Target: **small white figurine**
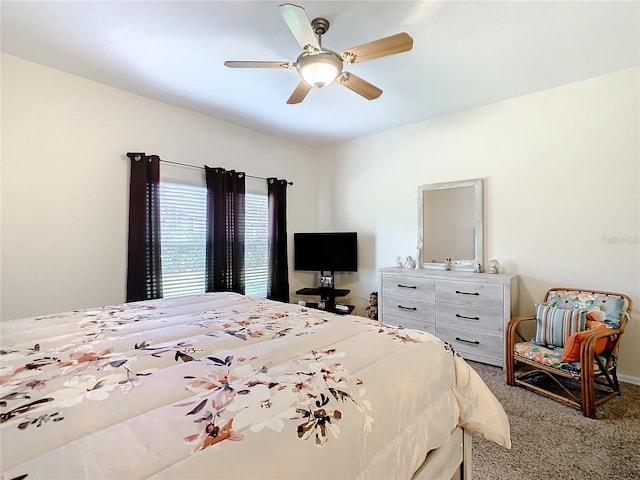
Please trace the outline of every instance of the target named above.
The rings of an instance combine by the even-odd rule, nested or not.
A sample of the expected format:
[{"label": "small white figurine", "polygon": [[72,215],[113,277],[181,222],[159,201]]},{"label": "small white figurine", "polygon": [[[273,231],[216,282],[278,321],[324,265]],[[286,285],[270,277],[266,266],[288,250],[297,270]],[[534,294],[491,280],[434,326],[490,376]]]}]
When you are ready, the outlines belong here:
[{"label": "small white figurine", "polygon": [[415,262],[411,256],[407,256],[403,267],[411,269],[415,267]]},{"label": "small white figurine", "polygon": [[496,260],[490,260],[489,263],[489,272],[487,273],[494,274],[498,274],[500,270],[500,266],[498,261]]},{"label": "small white figurine", "polygon": [[416,251],[415,268],[415,269],[419,269],[420,267],[421,260],[421,255],[422,243],[420,243],[417,247]]},{"label": "small white figurine", "polygon": [[396,267],[402,268],[404,265],[403,258],[401,256],[397,256],[396,259]]}]

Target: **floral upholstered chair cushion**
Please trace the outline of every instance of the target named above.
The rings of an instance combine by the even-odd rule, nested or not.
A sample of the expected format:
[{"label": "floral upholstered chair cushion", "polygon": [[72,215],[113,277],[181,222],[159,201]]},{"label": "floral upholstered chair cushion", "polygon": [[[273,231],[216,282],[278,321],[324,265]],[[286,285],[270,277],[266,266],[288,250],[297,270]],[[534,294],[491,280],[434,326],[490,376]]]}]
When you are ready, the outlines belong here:
[{"label": "floral upholstered chair cushion", "polygon": [[[519,356],[538,363],[560,369],[569,372],[578,374],[581,370],[581,363],[577,361],[562,362],[563,347],[551,346],[546,346],[540,345],[535,342],[522,342],[514,345],[514,353]],[[594,360],[594,372],[599,373],[599,367]]]},{"label": "floral upholstered chair cushion", "polygon": [[545,304],[547,305],[561,308],[582,310],[586,312],[587,328],[596,326],[589,322],[605,323],[609,328],[618,328],[620,324],[620,317],[626,310],[625,300],[621,297],[586,292],[559,290],[550,291]]}]

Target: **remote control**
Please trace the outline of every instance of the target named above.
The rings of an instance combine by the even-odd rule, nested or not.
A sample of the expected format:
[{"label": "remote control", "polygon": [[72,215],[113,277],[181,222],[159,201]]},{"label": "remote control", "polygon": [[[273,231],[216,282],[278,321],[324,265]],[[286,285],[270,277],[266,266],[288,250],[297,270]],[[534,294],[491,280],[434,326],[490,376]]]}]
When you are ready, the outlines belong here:
[{"label": "remote control", "polygon": [[338,304],[335,306],[336,310],[345,311],[345,312],[349,311],[349,307],[346,305]]}]

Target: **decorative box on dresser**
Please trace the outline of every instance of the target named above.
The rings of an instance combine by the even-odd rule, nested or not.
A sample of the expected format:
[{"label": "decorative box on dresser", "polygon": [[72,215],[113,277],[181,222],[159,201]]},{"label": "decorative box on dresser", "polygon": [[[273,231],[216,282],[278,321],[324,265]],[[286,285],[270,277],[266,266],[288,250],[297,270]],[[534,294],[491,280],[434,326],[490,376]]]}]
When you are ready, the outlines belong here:
[{"label": "decorative box on dresser", "polygon": [[431,333],[448,342],[463,358],[504,367],[504,333],[517,299],[517,276],[510,274],[494,274],[424,269],[384,268],[380,270],[381,286],[379,297],[379,319],[386,324],[418,329]]}]

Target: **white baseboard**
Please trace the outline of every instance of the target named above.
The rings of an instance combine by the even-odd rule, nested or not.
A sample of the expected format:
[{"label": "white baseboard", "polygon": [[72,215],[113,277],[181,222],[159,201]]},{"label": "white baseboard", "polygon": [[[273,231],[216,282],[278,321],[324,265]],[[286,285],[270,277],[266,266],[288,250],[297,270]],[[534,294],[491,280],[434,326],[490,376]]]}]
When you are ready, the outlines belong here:
[{"label": "white baseboard", "polygon": [[619,374],[618,373],[618,377],[619,381],[625,382],[637,385],[640,385],[640,378],[627,375]]}]

